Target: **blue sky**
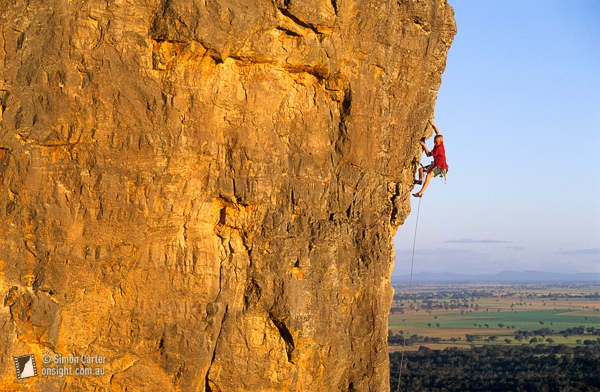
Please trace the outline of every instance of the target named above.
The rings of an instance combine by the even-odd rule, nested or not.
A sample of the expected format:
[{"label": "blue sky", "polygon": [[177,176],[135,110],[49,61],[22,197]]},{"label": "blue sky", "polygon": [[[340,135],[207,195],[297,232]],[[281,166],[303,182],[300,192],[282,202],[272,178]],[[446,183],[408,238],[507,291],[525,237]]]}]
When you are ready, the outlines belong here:
[{"label": "blue sky", "polygon": [[[435,178],[422,199],[415,255],[415,272],[495,273],[506,270],[538,270],[556,272],[600,272],[600,27],[600,0],[504,0],[492,1],[470,0],[449,0],[455,11],[458,33],[451,48],[436,106],[435,121],[444,137],[449,167],[448,184]],[[397,254],[395,276],[409,273],[418,199],[412,198],[412,214],[399,229],[394,240]],[[422,162],[429,162],[430,158],[423,157]]]}]

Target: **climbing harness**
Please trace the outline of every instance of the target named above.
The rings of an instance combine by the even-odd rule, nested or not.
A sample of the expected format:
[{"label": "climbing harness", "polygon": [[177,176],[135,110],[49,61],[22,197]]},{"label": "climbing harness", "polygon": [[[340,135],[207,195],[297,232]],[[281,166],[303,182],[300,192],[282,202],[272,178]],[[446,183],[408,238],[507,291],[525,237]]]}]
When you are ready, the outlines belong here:
[{"label": "climbing harness", "polygon": [[[421,163],[419,163],[419,164],[423,170],[427,173],[435,168],[432,167],[432,165],[435,165],[434,161],[433,163],[432,161],[429,165],[425,166]],[[447,175],[448,169],[439,169],[442,177],[445,184],[447,184]],[[430,169],[428,171],[428,168],[432,168]]]}]

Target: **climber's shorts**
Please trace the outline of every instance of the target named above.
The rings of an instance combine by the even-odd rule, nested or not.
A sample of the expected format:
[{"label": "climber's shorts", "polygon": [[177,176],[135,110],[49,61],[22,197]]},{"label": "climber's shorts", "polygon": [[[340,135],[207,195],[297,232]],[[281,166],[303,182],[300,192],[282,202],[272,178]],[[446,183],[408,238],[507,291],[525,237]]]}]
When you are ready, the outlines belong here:
[{"label": "climber's shorts", "polygon": [[425,172],[427,173],[432,172],[434,173],[434,177],[445,175],[447,169],[441,169],[436,165],[433,163],[432,163],[429,165],[424,167]]}]

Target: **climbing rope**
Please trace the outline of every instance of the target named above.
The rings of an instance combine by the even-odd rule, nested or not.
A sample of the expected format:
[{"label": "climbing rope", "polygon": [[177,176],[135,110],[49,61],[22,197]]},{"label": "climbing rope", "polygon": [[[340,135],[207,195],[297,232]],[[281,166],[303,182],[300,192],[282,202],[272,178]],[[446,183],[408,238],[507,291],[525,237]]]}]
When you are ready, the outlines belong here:
[{"label": "climbing rope", "polygon": [[374,388],[375,364],[377,352],[377,330],[376,326],[377,304],[377,299],[376,294],[377,290],[376,279],[376,267],[377,261],[375,258],[375,237],[376,236],[372,235],[371,247],[373,258],[373,297],[372,301],[373,305],[372,307],[373,327],[373,337],[372,346],[371,361],[372,365],[371,386],[371,392],[373,392]]},{"label": "climbing rope", "polygon": [[[375,248],[375,235],[371,234],[371,253],[373,257],[373,296],[372,301],[373,305],[372,307],[373,327],[372,350],[371,361],[372,365],[371,384],[370,388],[371,392],[375,391],[374,390],[375,366],[377,351],[377,340],[378,338],[376,321],[377,323],[377,285],[376,281],[377,275],[377,270],[376,268],[377,264]],[[414,185],[393,204],[388,212],[384,214],[370,227],[363,227],[363,231],[370,232],[379,226],[384,220],[390,216],[397,207],[413,189]],[[420,199],[419,201],[419,210],[420,208]]]},{"label": "climbing rope", "polygon": [[[409,281],[408,298],[407,304],[411,303],[410,302],[412,291],[412,285],[414,265],[414,260],[416,244],[417,232],[419,219],[419,215],[421,202],[421,197],[419,201],[416,219],[414,235],[413,244],[411,263],[410,277]],[[406,343],[407,332],[408,322],[409,310],[407,307],[407,313],[405,319],[405,323],[403,335],[403,341],[401,358],[398,377],[397,392],[401,391],[400,390],[400,384],[402,372],[402,369],[404,365],[404,358]]]}]

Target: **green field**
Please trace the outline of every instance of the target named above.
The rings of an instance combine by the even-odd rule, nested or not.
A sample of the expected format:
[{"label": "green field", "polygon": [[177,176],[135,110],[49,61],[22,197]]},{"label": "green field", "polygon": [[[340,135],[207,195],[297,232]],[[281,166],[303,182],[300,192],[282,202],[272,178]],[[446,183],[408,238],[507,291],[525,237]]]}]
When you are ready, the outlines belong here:
[{"label": "green field", "polygon": [[[519,342],[513,339],[518,331],[534,331],[546,328],[554,332],[542,339],[552,338],[551,344],[562,344],[576,345],[587,339],[597,340],[600,336],[589,333],[565,337],[559,332],[572,328],[583,326],[585,330],[600,329],[600,287],[553,287],[537,288],[502,286],[486,287],[462,286],[449,288],[428,287],[418,288],[411,293],[396,290],[397,295],[405,295],[404,299],[395,299],[389,319],[389,329],[393,335],[406,331],[407,337],[416,334],[424,337],[441,338],[441,342],[434,344],[429,343],[421,344],[433,348],[451,345],[460,346],[467,344],[507,344],[504,339],[512,339],[510,344],[519,344],[528,343],[530,338]],[[467,343],[466,334],[481,336],[477,341]]]},{"label": "green field", "polygon": [[[580,313],[562,310],[529,310],[517,312],[475,312],[462,315],[458,313],[437,314],[424,316],[412,313],[408,318],[408,325],[412,327],[429,328],[427,324],[431,323],[433,327],[437,323],[444,328],[485,329],[489,328],[498,329],[498,323],[504,324],[503,330],[508,326],[513,330],[533,330],[545,327],[558,331],[577,326],[594,326],[600,329],[600,316],[585,316]],[[404,315],[391,315],[389,322],[390,329],[395,330],[403,328],[406,323]],[[539,321],[544,321],[543,326]],[[490,327],[485,327],[486,323]],[[434,315],[438,316],[436,320]]]}]

